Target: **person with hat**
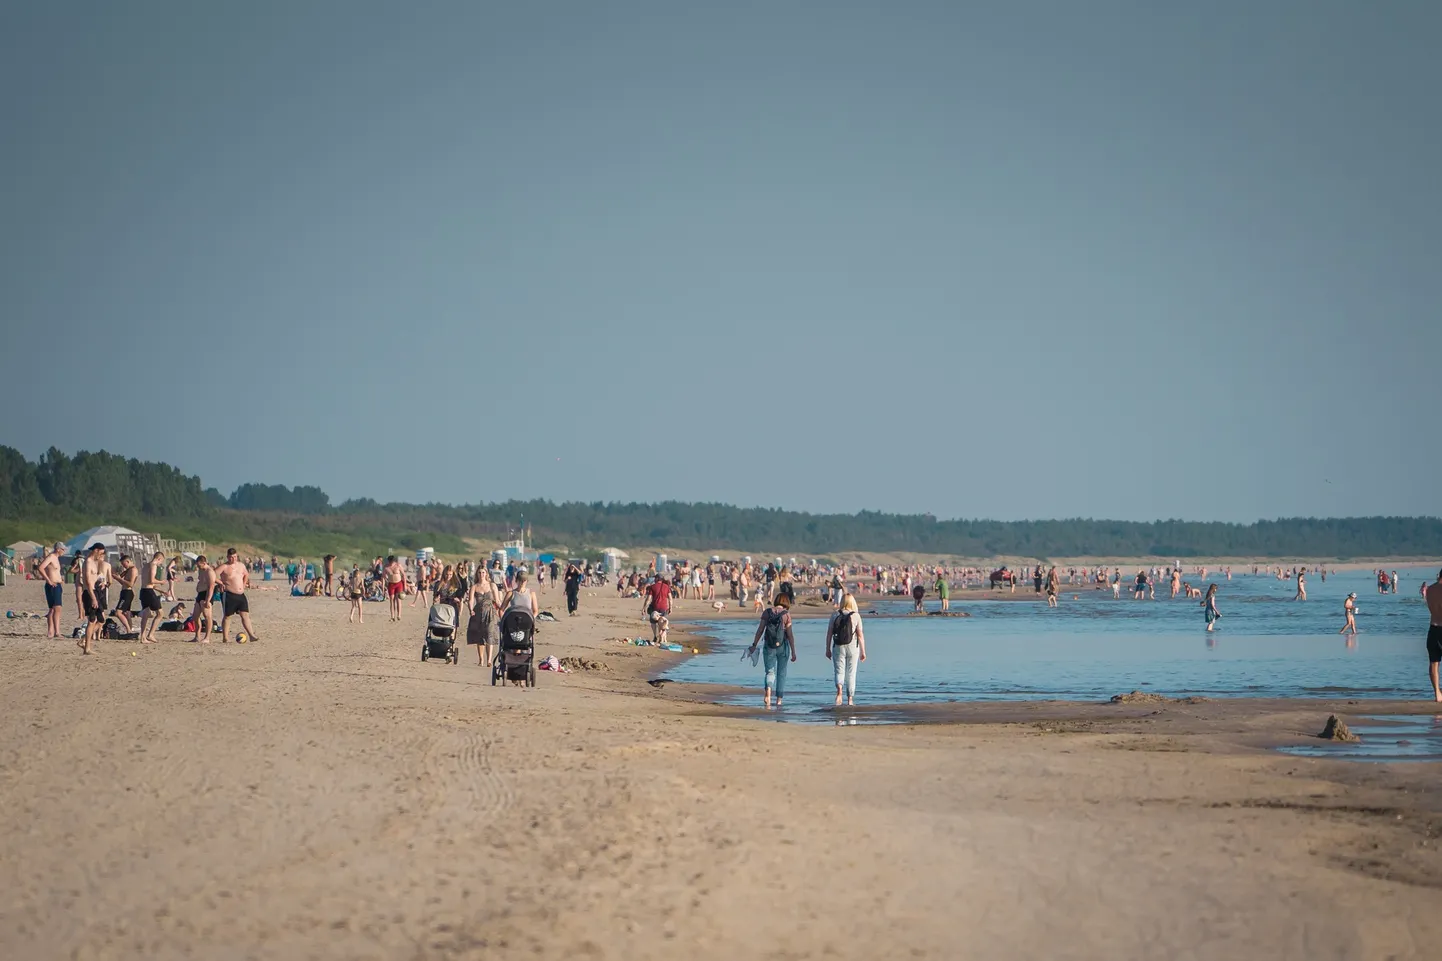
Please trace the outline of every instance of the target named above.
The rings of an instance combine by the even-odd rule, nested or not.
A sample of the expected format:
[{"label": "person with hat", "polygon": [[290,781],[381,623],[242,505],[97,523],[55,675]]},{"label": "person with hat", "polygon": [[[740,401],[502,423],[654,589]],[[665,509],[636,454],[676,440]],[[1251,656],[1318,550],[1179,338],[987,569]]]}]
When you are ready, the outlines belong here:
[{"label": "person with hat", "polygon": [[38,574],[44,582],[44,592],[47,608],[47,638],[59,638],[61,634],[60,620],[63,607],[63,575],[59,561],[65,552],[65,544],[56,541],[50,553],[43,558],[37,568]]},{"label": "person with hat", "polygon": [[1356,605],[1355,600],[1357,596],[1355,592],[1350,592],[1344,603],[1344,611],[1346,619],[1345,623],[1338,633],[1356,635],[1357,631],[1355,619]]}]

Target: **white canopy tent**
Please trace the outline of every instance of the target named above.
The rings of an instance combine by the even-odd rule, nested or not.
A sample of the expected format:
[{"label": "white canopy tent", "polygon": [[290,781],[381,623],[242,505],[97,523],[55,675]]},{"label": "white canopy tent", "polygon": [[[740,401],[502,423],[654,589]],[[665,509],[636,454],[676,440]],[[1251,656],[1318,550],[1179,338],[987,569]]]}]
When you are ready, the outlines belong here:
[{"label": "white canopy tent", "polygon": [[139,536],[137,532],[127,528],[113,525],[106,525],[92,528],[73,537],[66,543],[66,553],[71,556],[84,552],[97,541],[104,544],[108,553],[118,553],[118,535],[130,535]]}]

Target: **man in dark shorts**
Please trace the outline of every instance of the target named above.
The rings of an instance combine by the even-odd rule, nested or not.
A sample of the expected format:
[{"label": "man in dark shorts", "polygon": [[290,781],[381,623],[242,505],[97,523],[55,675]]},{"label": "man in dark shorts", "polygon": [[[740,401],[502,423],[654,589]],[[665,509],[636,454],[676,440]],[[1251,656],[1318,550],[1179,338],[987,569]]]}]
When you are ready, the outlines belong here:
[{"label": "man in dark shorts", "polygon": [[245,564],[238,558],[236,549],[229,548],[225,562],[215,571],[218,581],[223,591],[221,633],[223,643],[229,639],[226,632],[229,617],[238,615],[242,623],[246,639],[250,641],[259,640],[254,634],[249,615],[248,601],[245,592],[249,585],[249,571]]},{"label": "man in dark shorts", "polygon": [[86,625],[84,636],[78,643],[84,654],[92,654],[92,643],[98,638],[103,628],[108,602],[107,591],[110,569],[106,556],[106,547],[102,542],[92,544],[80,569],[82,581],[82,602]]},{"label": "man in dark shorts", "polygon": [[154,633],[161,619],[162,599],[165,578],[163,553],[157,550],[141,570],[139,600],[141,608],[140,643],[156,643]]},{"label": "man in dark shorts", "polygon": [[1442,703],[1442,687],[1439,687],[1439,662],[1442,662],[1442,572],[1439,572],[1437,581],[1426,588],[1425,597],[1430,616],[1430,624],[1426,642],[1429,661],[1429,678],[1434,692],[1434,701]]},{"label": "man in dark shorts", "polygon": [[61,634],[60,622],[64,601],[63,575],[60,564],[65,548],[64,543],[56,542],[49,554],[44,557],[38,566],[38,574],[44,581],[44,592],[47,609],[47,638],[59,638]]},{"label": "man in dark shorts", "polygon": [[120,554],[120,569],[116,574],[116,580],[120,588],[116,606],[112,612],[127,634],[132,630],[131,607],[135,600],[135,586],[138,579],[139,572],[127,554]]},{"label": "man in dark shorts", "polygon": [[[216,579],[216,571],[210,567],[206,556],[202,554],[197,557],[195,579],[197,591],[194,610],[192,616],[194,631],[191,641],[208,644],[213,625],[212,606],[212,595]],[[204,638],[201,637],[202,624],[204,628]]]}]

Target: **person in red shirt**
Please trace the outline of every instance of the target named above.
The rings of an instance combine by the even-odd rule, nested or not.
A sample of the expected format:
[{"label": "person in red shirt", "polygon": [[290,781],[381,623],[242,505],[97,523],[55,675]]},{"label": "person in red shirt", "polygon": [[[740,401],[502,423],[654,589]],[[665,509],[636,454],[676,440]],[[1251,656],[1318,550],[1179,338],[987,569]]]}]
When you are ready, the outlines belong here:
[{"label": "person in red shirt", "polygon": [[663,577],[658,575],[643,593],[644,614],[650,622],[653,632],[653,643],[658,644],[666,643],[671,607],[672,584]]}]

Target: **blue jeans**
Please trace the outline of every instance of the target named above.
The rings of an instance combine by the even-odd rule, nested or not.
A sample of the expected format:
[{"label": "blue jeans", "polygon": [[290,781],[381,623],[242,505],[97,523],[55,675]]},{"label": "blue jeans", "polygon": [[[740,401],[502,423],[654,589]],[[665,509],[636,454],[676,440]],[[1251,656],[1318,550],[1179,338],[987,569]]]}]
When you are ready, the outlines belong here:
[{"label": "blue jeans", "polygon": [[789,660],[789,649],[786,643],[777,648],[770,648],[763,644],[762,648],[765,677],[764,683],[766,688],[772,690],[778,699],[783,696],[787,667]]}]

